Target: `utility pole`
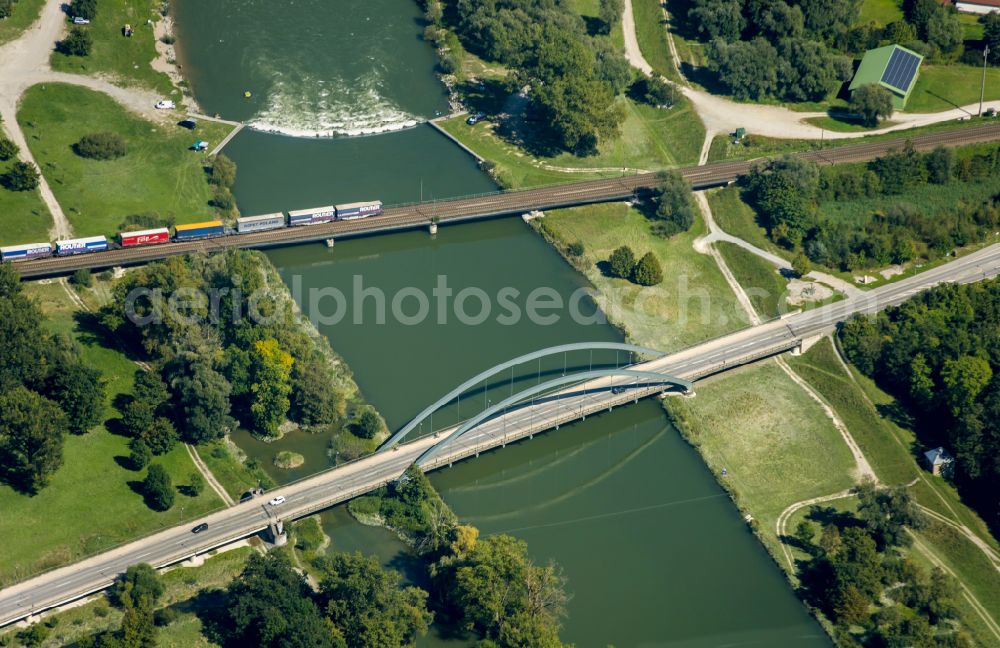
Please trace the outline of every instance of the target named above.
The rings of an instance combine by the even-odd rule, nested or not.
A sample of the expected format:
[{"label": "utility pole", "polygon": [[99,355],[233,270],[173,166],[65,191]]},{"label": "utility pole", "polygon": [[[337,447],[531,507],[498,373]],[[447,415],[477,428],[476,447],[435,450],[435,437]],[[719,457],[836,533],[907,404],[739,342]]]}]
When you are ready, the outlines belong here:
[{"label": "utility pole", "polygon": [[983,55],[984,61],[981,88],[981,96],[978,116],[981,117],[983,113],[983,107],[985,91],[985,85],[987,66],[988,56],[990,49],[988,43],[984,49]]}]

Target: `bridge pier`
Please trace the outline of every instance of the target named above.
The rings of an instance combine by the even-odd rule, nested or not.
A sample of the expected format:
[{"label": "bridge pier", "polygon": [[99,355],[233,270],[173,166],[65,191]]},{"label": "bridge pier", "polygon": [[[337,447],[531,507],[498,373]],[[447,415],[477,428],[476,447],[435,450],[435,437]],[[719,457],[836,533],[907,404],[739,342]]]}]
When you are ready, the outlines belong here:
[{"label": "bridge pier", "polygon": [[431,222],[429,226],[429,233],[433,236],[437,234],[438,230],[438,224],[435,222]]},{"label": "bridge pier", "polygon": [[269,525],[268,532],[270,539],[271,545],[278,547],[286,545],[288,540],[288,536],[284,529],[283,520],[276,520]]}]

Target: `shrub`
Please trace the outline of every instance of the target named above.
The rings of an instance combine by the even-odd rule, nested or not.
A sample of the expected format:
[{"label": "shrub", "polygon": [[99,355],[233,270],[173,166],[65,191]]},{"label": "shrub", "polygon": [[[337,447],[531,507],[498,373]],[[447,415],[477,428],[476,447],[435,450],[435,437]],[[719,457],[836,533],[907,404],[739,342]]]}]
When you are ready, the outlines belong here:
[{"label": "shrub", "polygon": [[210,205],[223,212],[229,212],[235,207],[235,199],[229,188],[222,186],[217,187],[214,195],[210,203]]},{"label": "shrub", "polygon": [[4,186],[11,191],[33,191],[38,187],[40,179],[40,175],[37,169],[33,164],[19,161],[14,164],[9,171],[0,178]]},{"label": "shrub", "polygon": [[10,17],[13,13],[14,5],[14,0],[0,0],[0,20]]},{"label": "shrub", "polygon": [[97,0],[73,0],[70,4],[69,11],[71,16],[84,18],[92,21],[97,16]]},{"label": "shrub", "polygon": [[118,228],[124,231],[135,229],[151,229],[163,227],[172,227],[176,224],[174,216],[161,217],[159,213],[155,212],[144,212],[146,213],[132,214],[126,216]]},{"label": "shrub", "polygon": [[567,253],[572,257],[582,257],[585,252],[585,247],[583,241],[577,241],[570,244],[567,249]]},{"label": "shrub", "polygon": [[175,35],[170,34],[166,34],[160,38],[161,42],[168,45],[173,45],[176,41]]},{"label": "shrub", "polygon": [[92,286],[93,282],[91,271],[85,268],[82,268],[75,271],[71,277],[69,282],[81,287],[88,287]]},{"label": "shrub", "polygon": [[633,252],[629,246],[621,246],[613,251],[609,259],[610,271],[613,276],[626,279],[631,276],[633,267],[635,264],[635,257]]},{"label": "shrub", "polygon": [[167,511],[174,505],[175,493],[171,478],[164,467],[159,464],[153,464],[149,466],[147,475],[143,482],[143,491],[148,507],[158,511]]},{"label": "shrub", "polygon": [[797,277],[801,278],[810,272],[811,268],[811,264],[809,258],[804,254],[800,252],[792,259],[792,271],[795,275]]},{"label": "shrub", "polygon": [[221,187],[232,188],[236,180],[237,168],[235,163],[224,154],[218,154],[213,158],[212,163],[209,169],[210,181],[213,184]]},{"label": "shrub", "polygon": [[110,131],[84,135],[74,147],[74,151],[81,157],[100,160],[110,160],[120,158],[127,154],[127,146],[123,137]]},{"label": "shrub", "polygon": [[179,613],[174,607],[166,607],[156,610],[154,613],[154,624],[159,627],[164,627],[169,625],[179,617]]},{"label": "shrub", "polygon": [[14,142],[7,138],[0,136],[0,161],[7,161],[17,156],[18,152],[18,148]]},{"label": "shrub", "polygon": [[65,55],[83,57],[89,55],[92,49],[93,41],[88,31],[79,27],[74,27],[70,31],[66,38],[57,44],[57,50]]},{"label": "shrub", "polygon": [[648,286],[656,285],[662,282],[663,278],[662,269],[661,265],[652,252],[647,252],[635,266],[632,272],[632,280],[639,285]]},{"label": "shrub", "polygon": [[356,435],[365,439],[372,439],[382,430],[382,421],[373,407],[369,406],[365,406],[361,411],[354,427]]}]

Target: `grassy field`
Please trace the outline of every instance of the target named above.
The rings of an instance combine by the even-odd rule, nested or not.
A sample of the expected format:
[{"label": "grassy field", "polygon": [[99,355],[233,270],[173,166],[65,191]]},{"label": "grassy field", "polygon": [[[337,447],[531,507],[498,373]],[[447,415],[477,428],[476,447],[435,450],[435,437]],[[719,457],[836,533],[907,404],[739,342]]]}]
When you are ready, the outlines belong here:
[{"label": "grassy field", "polygon": [[[157,57],[152,24],[147,24],[148,20],[156,21],[160,19],[159,0],[101,0],[97,16],[87,28],[92,36],[94,44],[90,55],[83,57],[68,56],[54,51],[50,62],[54,70],[70,73],[107,76],[119,83],[140,86],[156,91],[165,96],[180,97],[180,91],[175,88],[167,75],[152,69],[151,62]],[[121,31],[127,23],[135,29],[133,36],[126,38]]]},{"label": "grassy field", "polygon": [[[561,249],[576,240],[584,243],[585,253],[578,265],[600,293],[599,302],[612,321],[624,328],[629,339],[637,344],[670,351],[747,326],[748,321],[712,258],[693,251],[692,240],[703,232],[703,223],[699,220],[691,231],[666,240],[651,234],[649,221],[638,211],[622,203],[579,207],[549,212],[540,225]],[[652,250],[662,264],[665,279],[660,285],[642,288],[625,280],[607,277],[597,265],[608,258],[613,249],[622,245],[629,245],[638,257]]]},{"label": "grassy field", "polygon": [[[0,245],[12,245],[45,241],[49,240],[48,231],[52,225],[52,218],[37,189],[29,192],[12,191],[0,186]],[[17,160],[12,159],[5,162],[0,161],[0,175],[5,174]],[[0,135],[4,134],[2,122],[0,124]]]},{"label": "grassy field", "polygon": [[774,266],[760,257],[734,244],[725,241],[714,244],[739,284],[744,288],[756,312],[765,320],[776,318],[790,311],[786,301],[787,291],[787,281],[782,277]]},{"label": "grassy field", "polygon": [[[82,436],[67,435],[64,449],[64,464],[54,475],[49,485],[33,497],[19,494],[5,486],[0,486],[0,531],[5,539],[3,552],[0,556],[0,584],[7,584],[44,570],[56,567],[149,533],[193,519],[222,505],[211,489],[205,489],[197,498],[179,494],[173,508],[162,514],[149,509],[135,488],[145,475],[123,467],[129,454],[127,438],[113,434],[101,426]],[[47,315],[52,331],[71,333],[81,343],[83,362],[101,370],[107,383],[108,404],[105,413],[108,419],[118,416],[112,404],[116,395],[130,392],[135,365],[119,352],[100,345],[94,335],[84,330],[74,320],[75,310],[60,283],[27,284],[27,292],[36,299]],[[183,446],[177,446],[173,451],[154,460],[164,465],[176,485],[184,485],[196,469]]]},{"label": "grassy field", "polygon": [[496,164],[496,172],[501,183],[511,188],[518,188],[620,175],[623,165],[631,169],[656,170],[697,162],[704,130],[692,108],[686,102],[667,111],[635,103],[621,96],[616,100],[626,116],[621,129],[621,136],[611,141],[601,142],[598,155],[583,157],[563,153],[550,157],[535,157],[518,146],[494,134],[494,124],[486,120],[470,127],[462,116],[443,121],[439,125],[481,156]]},{"label": "grassy field", "polygon": [[885,26],[893,22],[900,21],[904,19],[902,8],[899,0],[864,0],[856,24],[863,25],[874,22],[880,25]]},{"label": "grassy field", "polygon": [[790,259],[790,253],[774,243],[768,238],[766,230],[756,223],[756,213],[742,200],[740,187],[730,186],[722,189],[709,191],[707,196],[716,224],[725,232],[742,239],[759,248]]},{"label": "grassy field", "polygon": [[[982,75],[982,67],[955,64],[946,66],[923,64],[920,69],[918,79],[906,107],[906,112],[911,113],[938,112],[977,103],[980,98]],[[994,100],[1000,98],[1000,68],[992,67],[987,70],[985,96],[986,100]]]},{"label": "grassy field", "polygon": [[[775,527],[778,516],[790,504],[813,497],[835,493],[851,486],[855,463],[843,439],[817,403],[773,362],[769,361],[733,371],[698,384],[696,398],[669,398],[663,402],[686,437],[695,446],[723,485],[732,493],[738,506],[757,520],[760,536],[774,556],[780,555],[780,548]],[[723,468],[728,472],[726,476],[720,475]]]},{"label": "grassy field", "polygon": [[36,20],[46,0],[18,0],[12,15],[4,20],[0,20],[0,45],[16,39]]},{"label": "grassy field", "polygon": [[656,72],[665,77],[674,81],[680,81],[681,77],[674,64],[670,53],[661,0],[632,0],[633,13],[635,22],[636,34],[640,49],[645,59]]},{"label": "grassy field", "polygon": [[[152,211],[183,224],[215,217],[209,203],[211,194],[204,168],[207,156],[187,149],[196,137],[212,143],[220,141],[229,130],[227,125],[203,122],[196,136],[179,126],[155,124],[133,115],[107,96],[84,88],[60,84],[30,87],[22,99],[18,117],[33,153],[76,233],[80,236],[115,233],[126,215]],[[125,137],[129,151],[123,158],[107,161],[85,159],[75,154],[72,147],[84,134],[111,130]]]},{"label": "grassy field", "polygon": [[[224,587],[241,572],[253,549],[247,546],[208,557],[202,566],[175,568],[163,574],[164,593],[157,608],[173,607],[178,613],[177,618],[157,633],[157,645],[162,648],[171,647],[184,648],[217,645],[208,641],[202,634],[202,624],[196,613],[200,608],[213,602],[211,595],[197,599],[200,593],[209,593],[214,589]],[[70,645],[94,634],[120,627],[122,614],[118,608],[112,607],[103,595],[83,605],[51,615],[57,622],[45,645],[59,646]],[[0,633],[0,639],[10,638],[21,629],[14,627]]]}]

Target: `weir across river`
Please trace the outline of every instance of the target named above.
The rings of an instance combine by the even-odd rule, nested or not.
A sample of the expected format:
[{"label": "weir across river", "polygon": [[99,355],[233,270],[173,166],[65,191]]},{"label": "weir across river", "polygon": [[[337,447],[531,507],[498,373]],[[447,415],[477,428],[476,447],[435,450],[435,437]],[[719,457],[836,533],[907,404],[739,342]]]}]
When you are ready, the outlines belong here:
[{"label": "weir across river", "polygon": [[[444,200],[415,203],[388,207],[382,215],[363,219],[289,228],[196,241],[176,242],[66,257],[54,257],[18,262],[17,267],[23,279],[71,273],[80,268],[94,269],[139,264],[180,254],[217,251],[229,248],[264,248],[391,232],[428,226],[437,222],[448,223],[612,201],[634,199],[657,186],[657,174],[647,173],[514,191],[504,191]],[[870,160],[910,143],[918,150],[930,150],[939,146],[955,146],[1000,140],[1000,124],[986,123],[981,125],[914,136],[910,138],[881,139],[828,149],[816,150],[795,154],[820,164],[861,162]],[[747,173],[760,161],[744,160],[688,167],[678,169],[696,190],[730,183]]]}]

